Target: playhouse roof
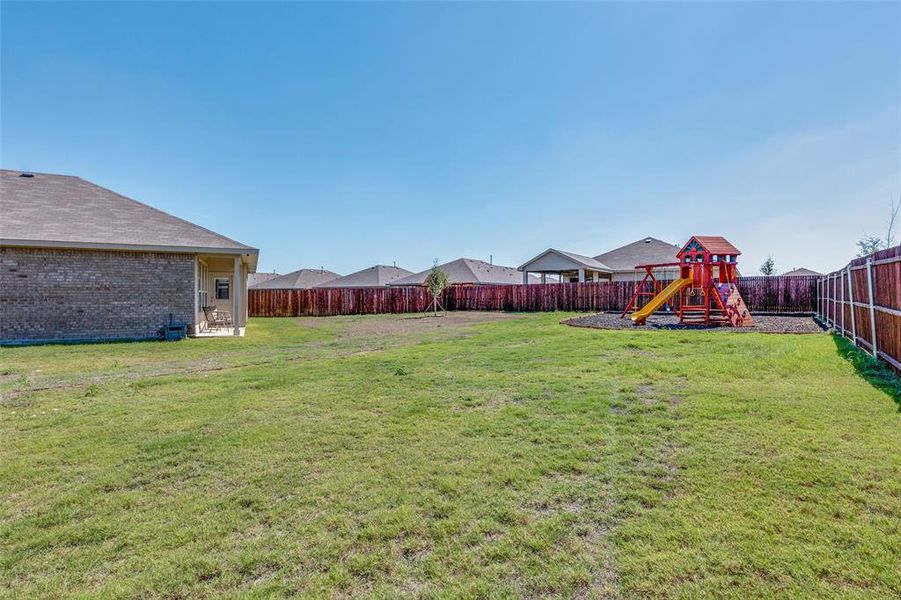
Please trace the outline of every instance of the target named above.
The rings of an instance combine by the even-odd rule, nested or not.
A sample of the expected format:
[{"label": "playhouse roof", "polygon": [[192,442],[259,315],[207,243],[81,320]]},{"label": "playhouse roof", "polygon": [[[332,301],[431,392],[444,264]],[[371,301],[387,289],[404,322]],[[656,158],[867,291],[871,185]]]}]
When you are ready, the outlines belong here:
[{"label": "playhouse roof", "polygon": [[680,249],[680,255],[690,243],[694,239],[706,250],[712,254],[724,254],[737,255],[742,254],[738,249],[722,236],[699,236],[695,235]]}]

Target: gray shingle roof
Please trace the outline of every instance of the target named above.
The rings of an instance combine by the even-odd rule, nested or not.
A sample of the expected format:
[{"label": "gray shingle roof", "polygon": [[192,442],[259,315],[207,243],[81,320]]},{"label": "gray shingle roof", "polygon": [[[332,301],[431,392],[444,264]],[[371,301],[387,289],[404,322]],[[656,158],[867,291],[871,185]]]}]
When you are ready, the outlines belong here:
[{"label": "gray shingle roof", "polygon": [[252,273],[248,274],[247,279],[247,283],[248,287],[251,287],[262,282],[269,281],[281,275],[277,273],[264,273],[257,272],[259,273]]},{"label": "gray shingle roof", "polygon": [[655,264],[677,262],[676,254],[682,247],[651,237],[647,237],[599,255],[594,258],[615,271],[633,271],[636,265],[643,264]]},{"label": "gray shingle roof", "polygon": [[39,246],[133,248],[145,247],[168,250],[184,248],[257,254],[256,249],[77,177],[34,172],[33,177],[23,177],[20,171],[0,170],[0,240],[9,245],[27,243]]},{"label": "gray shingle roof", "polygon": [[787,272],[783,273],[783,276],[821,276],[824,274],[802,267],[796,268]]},{"label": "gray shingle roof", "polygon": [[566,258],[573,262],[576,268],[581,267],[595,271],[607,273],[612,272],[612,269],[602,262],[597,259],[553,248],[548,249],[529,261],[517,268],[522,272],[527,266],[550,253],[556,254]]},{"label": "gray shingle roof", "polygon": [[307,289],[315,286],[338,278],[339,274],[323,269],[308,269],[304,268],[248,287],[255,289]]},{"label": "gray shingle roof", "polygon": [[[476,284],[490,284],[497,285],[522,283],[522,274],[514,268],[498,265],[493,265],[483,261],[465,258],[461,258],[438,266],[447,274],[449,285]],[[411,286],[422,285],[431,269],[423,271],[397,280],[388,285],[393,286]]]},{"label": "gray shingle roof", "polygon": [[411,271],[393,266],[376,265],[371,267],[358,271],[349,275],[321,283],[314,286],[320,288],[350,288],[373,287],[384,287],[396,280],[413,274]]}]

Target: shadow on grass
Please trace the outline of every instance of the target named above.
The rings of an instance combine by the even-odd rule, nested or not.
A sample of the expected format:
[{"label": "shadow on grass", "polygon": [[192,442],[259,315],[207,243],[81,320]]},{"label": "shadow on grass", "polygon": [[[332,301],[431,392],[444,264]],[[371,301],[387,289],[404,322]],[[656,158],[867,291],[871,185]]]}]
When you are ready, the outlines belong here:
[{"label": "shadow on grass", "polygon": [[838,353],[852,364],[857,372],[873,386],[887,393],[895,402],[898,406],[898,411],[901,412],[901,378],[893,372],[889,366],[853,344],[848,339],[833,334],[833,339],[836,345]]}]

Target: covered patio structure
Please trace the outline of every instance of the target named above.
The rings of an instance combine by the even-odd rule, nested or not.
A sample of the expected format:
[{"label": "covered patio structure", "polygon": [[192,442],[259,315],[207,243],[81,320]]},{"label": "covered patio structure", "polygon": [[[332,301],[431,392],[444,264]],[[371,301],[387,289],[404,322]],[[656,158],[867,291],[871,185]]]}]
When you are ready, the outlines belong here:
[{"label": "covered patio structure", "polygon": [[195,337],[244,336],[247,320],[247,283],[248,275],[255,271],[257,254],[253,253],[230,254],[224,253],[205,253],[196,255],[195,264],[195,326],[189,329],[189,334]]},{"label": "covered patio structure", "polygon": [[[539,275],[541,283],[558,282],[564,283],[573,282],[593,282],[611,280],[613,270],[594,258],[560,250],[550,248],[517,268],[523,273],[523,283],[528,285],[530,274]],[[548,279],[549,274],[553,279]]]}]

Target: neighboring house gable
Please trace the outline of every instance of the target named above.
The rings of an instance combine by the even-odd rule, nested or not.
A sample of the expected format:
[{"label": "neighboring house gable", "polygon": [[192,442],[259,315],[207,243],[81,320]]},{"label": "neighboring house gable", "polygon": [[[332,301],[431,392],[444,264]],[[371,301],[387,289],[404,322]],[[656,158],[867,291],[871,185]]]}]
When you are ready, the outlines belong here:
[{"label": "neighboring house gable", "polygon": [[615,271],[633,271],[636,265],[645,264],[659,264],[676,262],[676,255],[680,247],[652,237],[647,237],[593,257]]},{"label": "neighboring house gable", "polygon": [[375,265],[343,277],[339,277],[332,280],[317,284],[313,287],[322,288],[355,288],[384,287],[401,278],[413,275],[411,271],[394,266],[379,265]]},{"label": "neighboring house gable", "polygon": [[597,281],[601,279],[608,279],[612,271],[608,266],[593,258],[570,252],[550,248],[517,268],[524,273],[541,273],[543,278],[548,274],[552,274],[565,281]]},{"label": "neighboring house gable", "polygon": [[254,285],[251,289],[308,289],[320,284],[337,279],[341,275],[324,269],[314,269],[304,268]]},{"label": "neighboring house gable", "polygon": [[[680,250],[679,246],[651,237],[647,237],[593,257],[607,266],[613,271],[612,280],[630,280],[644,275],[644,269],[635,270],[636,265],[672,263],[676,262],[676,253]],[[663,279],[674,278],[678,273],[678,266],[653,269],[656,277]]]},{"label": "neighboring house gable", "polygon": [[[509,285],[522,283],[522,274],[512,267],[497,265],[474,259],[462,258],[440,265],[438,267],[448,275],[448,285]],[[388,285],[392,286],[422,286],[431,269],[429,269],[406,277],[398,279]]]},{"label": "neighboring house gable", "polygon": [[597,259],[565,251],[550,248],[517,268],[521,271],[540,272],[544,271],[548,272],[580,269],[578,268],[589,269],[600,272],[613,272],[608,266]]},{"label": "neighboring house gable", "polygon": [[783,273],[783,276],[823,276],[823,274],[803,267],[799,267],[801,268],[796,268],[787,272]]},{"label": "neighboring house gable", "polygon": [[280,276],[280,274],[274,272],[270,273],[261,273],[252,273],[248,275],[248,280],[247,282],[248,288],[252,288],[255,285],[263,282],[268,281]]}]

